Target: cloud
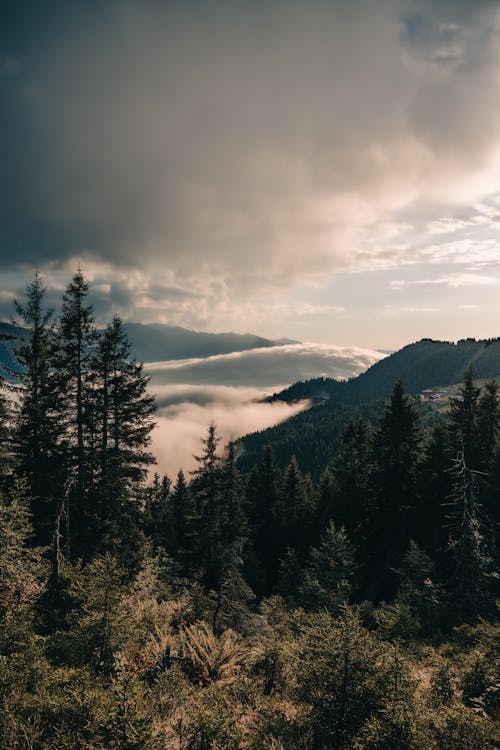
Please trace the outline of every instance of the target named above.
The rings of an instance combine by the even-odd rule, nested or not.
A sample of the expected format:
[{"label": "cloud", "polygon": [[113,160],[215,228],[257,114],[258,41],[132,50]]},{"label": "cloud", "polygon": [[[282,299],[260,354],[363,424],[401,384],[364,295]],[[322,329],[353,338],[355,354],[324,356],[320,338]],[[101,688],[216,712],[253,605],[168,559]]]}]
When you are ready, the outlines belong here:
[{"label": "cloud", "polygon": [[410,280],[393,280],[390,285],[393,290],[400,290],[409,287],[421,287],[444,286],[454,288],[474,286],[492,286],[500,283],[500,279],[496,277],[477,274],[475,273],[462,272],[458,273],[451,273],[433,278],[418,279]]},{"label": "cloud", "polygon": [[200,439],[205,433],[209,422],[214,421],[225,443],[250,432],[263,429],[292,416],[308,406],[306,401],[291,405],[276,403],[262,403],[263,397],[295,381],[325,375],[340,378],[352,377],[385,356],[381,353],[354,347],[336,347],[314,344],[278,346],[271,349],[254,350],[199,359],[161,362],[147,365],[146,370],[151,379],[150,390],[156,396],[158,407],[156,418],[157,424],[153,437],[152,450],[158,461],[158,467],[172,475],[182,468],[189,470],[196,465],[192,455],[200,452]]},{"label": "cloud", "polygon": [[196,462],[193,456],[199,454],[202,447],[200,440],[206,433],[208,425],[212,420],[216,425],[218,433],[222,438],[222,445],[247,433],[264,429],[293,416],[308,406],[307,401],[292,405],[279,403],[271,404],[257,403],[253,400],[228,402],[224,397],[219,401],[215,401],[208,407],[193,403],[184,403],[180,405],[160,409],[156,419],[157,425],[153,433],[151,450],[157,459],[156,470],[168,473],[172,478],[181,467],[185,471],[190,471],[195,468]]},{"label": "cloud", "polygon": [[160,362],[147,365],[147,371],[150,376],[153,388],[166,385],[202,385],[257,386],[265,388],[284,385],[294,382],[323,375],[338,378],[347,379],[366,369],[384,356],[381,352],[354,347],[341,347],[309,343],[305,344],[287,345],[263,349],[256,349],[199,359]]},{"label": "cloud", "polygon": [[[76,3],[54,23],[49,10],[19,53],[10,55],[21,72],[4,92],[5,125],[2,160],[5,179],[0,203],[3,216],[2,263],[43,263],[77,256],[154,272],[156,279],[171,271],[179,288],[219,277],[233,289],[285,286],[324,272],[352,266],[365,257],[361,234],[379,225],[401,224],[398,213],[434,203],[460,204],[484,194],[484,170],[495,168],[500,128],[500,105],[496,84],[499,55],[498,15],[494,3],[418,2],[407,0],[302,3],[292,0],[184,3],[125,0],[100,4]],[[130,295],[158,309],[157,295],[131,286]],[[384,257],[385,245],[370,253],[374,264]]]}]

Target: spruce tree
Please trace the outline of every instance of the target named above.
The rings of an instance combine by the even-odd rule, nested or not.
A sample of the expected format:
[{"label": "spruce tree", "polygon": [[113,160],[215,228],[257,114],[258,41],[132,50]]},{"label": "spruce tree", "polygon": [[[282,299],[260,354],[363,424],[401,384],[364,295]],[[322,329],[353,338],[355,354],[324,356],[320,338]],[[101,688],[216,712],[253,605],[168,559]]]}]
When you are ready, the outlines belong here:
[{"label": "spruce tree", "polygon": [[500,421],[500,400],[498,383],[494,380],[486,382],[481,391],[478,403],[477,412],[477,432],[479,456],[479,463],[482,470],[486,472],[490,470],[498,440]]},{"label": "spruce tree", "polygon": [[352,581],[356,568],[354,558],[354,550],[343,527],[337,528],[332,520],[321,538],[319,546],[311,549],[304,573],[304,579],[300,587],[301,603],[309,610],[317,611],[324,608],[333,613],[337,613],[341,605],[347,603],[351,591]]},{"label": "spruce tree", "polygon": [[222,506],[221,483],[221,463],[217,451],[220,438],[217,434],[215,423],[211,423],[208,428],[207,437],[200,439],[204,447],[201,455],[195,457],[199,467],[192,472],[195,478],[194,486],[196,502],[196,510],[199,520],[198,532],[203,542],[200,561],[203,569],[206,584],[211,588],[215,588],[217,584],[222,552],[221,539],[221,516]]},{"label": "spruce tree", "polygon": [[[96,533],[100,543],[97,551],[113,550],[127,557],[139,544],[139,503],[140,489],[145,478],[147,467],[155,461],[148,449],[153,422],[154,398],[147,392],[148,378],[144,373],[142,365],[131,359],[129,343],[119,317],[115,316],[102,335],[92,362],[93,397],[97,406],[96,432],[99,437],[93,452],[97,454],[94,481],[92,491],[97,500],[95,507],[97,526]],[[165,482],[159,494],[168,489]]]},{"label": "spruce tree", "polygon": [[91,381],[90,377],[93,352],[96,340],[96,335],[91,306],[87,303],[88,285],[81,271],[78,270],[67,287],[63,299],[62,311],[57,331],[55,366],[57,371],[57,384],[60,403],[60,418],[64,431],[64,467],[67,479],[71,484],[68,506],[68,529],[69,537],[66,541],[66,552],[73,556],[86,555],[91,544],[94,525],[91,510],[87,505],[89,487],[86,420],[90,399]]},{"label": "spruce tree", "polygon": [[238,539],[247,537],[247,521],[243,507],[243,499],[242,480],[236,464],[235,444],[231,441],[227,448],[227,453],[221,468],[221,490],[222,496],[221,523],[222,527],[221,532],[223,545],[231,544]]},{"label": "spruce tree", "polygon": [[184,572],[188,572],[194,561],[195,553],[197,549],[197,527],[193,497],[184,474],[181,468],[178,473],[174,487],[171,495],[167,551],[184,566]]},{"label": "spruce tree", "polygon": [[480,616],[488,615],[494,607],[493,583],[498,577],[484,531],[483,521],[483,512],[479,499],[477,472],[468,468],[463,453],[454,461],[454,491],[447,505],[449,522],[448,526],[449,532],[448,550],[452,558],[452,574],[449,586],[456,613],[461,620],[474,621]]},{"label": "spruce tree", "polygon": [[283,551],[277,544],[277,536],[278,522],[275,511],[278,506],[281,476],[276,463],[273,447],[269,445],[265,449],[262,461],[253,469],[248,478],[246,492],[246,507],[249,520],[250,540],[248,559],[248,579],[252,587],[257,594],[262,595],[269,594],[276,579],[280,555]]},{"label": "spruce tree", "polygon": [[339,451],[333,465],[333,474],[335,482],[335,497],[332,509],[332,515],[337,525],[344,526],[349,534],[355,537],[359,535],[369,512],[368,506],[372,441],[373,440],[371,424],[361,417],[355,417],[347,422],[342,434]]},{"label": "spruce tree", "polygon": [[378,426],[374,438],[373,460],[374,464],[371,481],[372,498],[370,502],[372,509],[367,528],[368,540],[367,544],[370,557],[370,567],[365,574],[370,578],[369,595],[376,597],[380,595],[387,584],[390,569],[401,557],[409,542],[411,524],[417,497],[417,469],[419,464],[422,435],[419,424],[419,415],[412,399],[406,394],[402,382],[397,381]]},{"label": "spruce tree", "polygon": [[480,463],[477,426],[477,413],[480,391],[474,384],[474,374],[471,367],[466,372],[458,396],[450,399],[449,426],[451,444],[455,455],[460,452],[467,466],[472,469],[478,469]]},{"label": "spruce tree", "polygon": [[41,545],[49,544],[53,530],[57,502],[62,489],[64,479],[61,475],[61,450],[60,443],[61,433],[58,394],[54,369],[54,343],[53,310],[44,308],[45,288],[37,272],[33,280],[26,289],[25,303],[15,302],[20,325],[25,332],[15,349],[15,355],[19,366],[20,398],[15,437],[15,448],[18,473],[27,479],[36,542]]},{"label": "spruce tree", "polygon": [[310,543],[313,529],[314,509],[314,501],[311,490],[310,484],[302,475],[294,456],[285,471],[278,501],[274,508],[277,534],[277,546],[280,558],[287,547],[291,547],[301,553],[306,551]]}]

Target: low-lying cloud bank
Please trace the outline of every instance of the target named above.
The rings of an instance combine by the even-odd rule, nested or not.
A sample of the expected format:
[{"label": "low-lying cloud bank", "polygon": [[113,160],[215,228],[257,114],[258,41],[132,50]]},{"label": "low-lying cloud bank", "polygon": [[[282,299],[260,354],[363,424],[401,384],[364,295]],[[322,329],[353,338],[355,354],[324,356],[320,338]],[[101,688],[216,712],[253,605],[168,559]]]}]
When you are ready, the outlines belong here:
[{"label": "low-lying cloud bank", "polygon": [[309,405],[306,401],[291,405],[281,403],[267,404],[256,401],[263,393],[255,389],[252,394],[253,398],[247,401],[249,389],[233,389],[233,400],[228,399],[226,390],[220,394],[222,399],[205,405],[185,402],[160,408],[157,414],[157,426],[153,434],[152,451],[158,462],[157,469],[161,472],[167,472],[172,478],[180,468],[190,472],[196,464],[194,457],[202,452],[201,438],[205,437],[208,425],[212,421],[216,424],[218,433],[222,438],[220,446],[222,452],[224,445],[231,440],[244,434],[264,429],[287,419],[301,411]]},{"label": "low-lying cloud bank", "polygon": [[151,390],[157,398],[158,408],[156,416],[157,426],[153,434],[152,450],[158,461],[157,469],[174,477],[180,467],[189,472],[196,464],[194,457],[202,448],[200,440],[205,434],[209,423],[214,422],[222,438],[221,447],[230,440],[251,432],[264,429],[293,416],[308,406],[308,402],[293,404],[274,403],[270,404],[260,402],[264,395],[294,382],[323,375],[338,378],[350,378],[384,357],[383,353],[356,347],[341,347],[313,344],[297,344],[265,349],[258,349],[200,359],[160,362],[147,365],[147,371],[151,378]]},{"label": "low-lying cloud bank", "polygon": [[268,388],[324,375],[340,379],[347,379],[366,369],[384,356],[381,352],[355,347],[342,347],[312,343],[303,343],[263,349],[256,349],[199,359],[160,362],[146,365],[154,386],[173,384],[246,386]]}]

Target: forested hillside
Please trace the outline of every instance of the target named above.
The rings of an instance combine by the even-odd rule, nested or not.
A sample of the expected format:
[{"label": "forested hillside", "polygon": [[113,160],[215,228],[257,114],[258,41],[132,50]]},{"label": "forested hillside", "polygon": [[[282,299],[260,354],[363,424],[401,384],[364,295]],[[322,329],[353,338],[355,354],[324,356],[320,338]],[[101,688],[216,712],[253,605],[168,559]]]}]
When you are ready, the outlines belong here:
[{"label": "forested hillside", "polygon": [[354,404],[388,397],[395,382],[400,378],[410,393],[416,394],[425,389],[446,386],[461,382],[466,371],[472,367],[477,379],[487,379],[500,376],[500,338],[491,340],[464,339],[454,343],[425,339],[406,346],[371,366],[368,370],[346,382],[341,382],[328,378],[320,378],[295,384],[281,392],[273,395],[269,400],[279,400],[292,401],[307,398],[320,402],[330,398],[335,399],[337,403]]},{"label": "forested hillside", "polygon": [[[298,421],[293,445],[302,446],[311,470],[306,472],[294,457],[285,462],[270,440],[248,472],[235,444],[222,446],[213,423],[201,440],[196,472],[171,477],[147,474],[154,460],[148,450],[155,412],[141,364],[134,362],[122,323],[116,316],[103,331],[96,330],[85,278],[79,270],[68,285],[58,315],[45,308],[43,286],[36,276],[16,311],[26,335],[14,350],[18,374],[15,386],[2,383],[0,406],[0,747],[36,750],[262,750],[494,750],[500,743],[499,590],[500,396],[494,379],[477,388],[471,368],[446,414],[433,424],[398,378],[369,405],[354,411],[318,406]],[[460,345],[456,369],[490,355],[477,344]],[[308,425],[322,421],[321,443]],[[384,384],[394,370],[384,370]]]}]

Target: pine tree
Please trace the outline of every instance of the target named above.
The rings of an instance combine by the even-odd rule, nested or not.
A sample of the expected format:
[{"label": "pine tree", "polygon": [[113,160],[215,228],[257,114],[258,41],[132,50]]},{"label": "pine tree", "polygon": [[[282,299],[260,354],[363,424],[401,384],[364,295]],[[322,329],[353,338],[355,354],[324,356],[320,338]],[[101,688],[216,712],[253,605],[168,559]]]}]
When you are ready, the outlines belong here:
[{"label": "pine tree", "polygon": [[173,555],[175,559],[180,561],[184,567],[185,571],[189,569],[194,562],[195,552],[197,548],[197,525],[195,515],[194,501],[182,468],[178,473],[171,497],[170,510],[170,520],[168,532],[168,540],[167,550]]},{"label": "pine tree", "polygon": [[277,533],[277,548],[280,552],[279,558],[287,547],[291,547],[300,552],[305,552],[310,544],[313,529],[314,507],[314,502],[311,491],[310,483],[302,475],[294,456],[285,471],[278,502],[274,509]]},{"label": "pine tree", "polygon": [[482,523],[482,510],[478,496],[478,476],[476,472],[468,468],[463,453],[455,461],[453,474],[454,478],[454,491],[447,505],[449,512],[449,534],[448,549],[452,557],[452,576],[449,587],[456,610],[462,620],[474,621],[480,616],[488,615],[492,610],[494,602],[492,593],[493,581],[498,578],[490,552],[487,546]]},{"label": "pine tree", "polygon": [[60,441],[61,431],[55,374],[53,369],[54,351],[53,309],[44,309],[45,288],[37,272],[34,279],[26,290],[26,300],[24,304],[15,302],[19,323],[25,331],[15,350],[15,355],[20,367],[20,402],[15,435],[15,446],[18,474],[27,478],[36,543],[43,545],[49,544],[53,528],[57,500],[62,486]]},{"label": "pine tree", "polygon": [[250,542],[248,556],[248,579],[254,591],[259,595],[269,594],[276,580],[280,555],[284,551],[277,547],[277,534],[278,522],[275,511],[278,506],[281,477],[275,461],[273,446],[267,446],[261,463],[253,469],[247,481],[246,496],[246,506],[250,530]]},{"label": "pine tree", "polygon": [[222,542],[224,545],[233,543],[238,539],[243,538],[247,536],[247,520],[244,513],[243,506],[243,497],[242,482],[240,474],[236,465],[235,445],[231,441],[227,448],[227,454],[223,462],[221,469],[221,487],[222,499],[221,520],[222,530],[221,528]]},{"label": "pine tree", "polygon": [[437,624],[443,599],[443,592],[441,586],[436,583],[436,574],[434,565],[428,554],[411,539],[409,545],[398,568],[394,570],[399,584],[396,601],[405,604],[411,611],[418,629],[422,627],[428,631]]},{"label": "pine tree", "polygon": [[255,595],[245,580],[243,573],[243,555],[244,539],[236,538],[226,546],[223,553],[216,593],[217,593],[216,605],[213,616],[213,634],[219,634],[228,628],[241,633],[248,633],[251,629],[253,618],[249,608],[250,604],[254,601]]},{"label": "pine tree", "polygon": [[[128,558],[139,545],[139,494],[148,467],[154,460],[148,449],[153,422],[154,398],[147,393],[148,378],[144,375],[142,365],[130,359],[130,346],[119,317],[115,316],[102,335],[92,363],[93,396],[96,403],[98,416],[94,426],[98,440],[92,453],[96,454],[94,472],[93,493],[96,498],[95,511],[97,522],[96,536],[100,541],[99,551],[113,550]],[[165,482],[160,493],[168,489]]]},{"label": "pine tree", "polygon": [[373,509],[367,529],[369,535],[367,552],[370,556],[370,569],[366,571],[366,576],[370,578],[369,597],[377,597],[387,584],[390,568],[394,566],[401,557],[409,542],[411,522],[417,500],[417,470],[420,458],[420,449],[422,437],[419,422],[419,415],[412,399],[406,394],[402,382],[397,381],[374,436],[372,484],[373,497],[370,502]]},{"label": "pine tree", "polygon": [[339,451],[333,466],[333,473],[335,481],[335,497],[332,515],[337,525],[344,525],[349,534],[355,536],[360,534],[363,523],[369,514],[369,490],[372,443],[372,429],[370,423],[362,418],[357,417],[349,420],[343,431]]},{"label": "pine tree", "polygon": [[426,444],[418,474],[417,491],[418,495],[414,517],[415,521],[412,530],[412,535],[419,546],[429,554],[435,560],[439,559],[439,565],[445,564],[443,555],[447,540],[445,528],[445,513],[443,504],[452,491],[452,479],[448,470],[451,458],[450,454],[449,435],[445,425],[439,422],[432,430]]},{"label": "pine tree", "polygon": [[68,528],[69,538],[66,544],[67,555],[78,556],[86,554],[92,542],[92,532],[95,526],[91,511],[87,506],[87,495],[89,488],[86,421],[90,398],[91,383],[90,378],[92,358],[96,337],[91,306],[87,304],[88,285],[81,271],[78,270],[69,284],[63,297],[62,312],[57,332],[55,365],[57,372],[57,384],[61,407],[60,417],[64,432],[65,471],[68,479],[73,484],[68,506]]},{"label": "pine tree", "polygon": [[351,590],[353,577],[356,569],[354,558],[354,550],[343,527],[337,528],[332,520],[321,538],[319,546],[311,549],[307,563],[305,567],[304,580],[300,587],[300,592],[302,599],[302,604],[309,610],[317,611],[324,608],[333,613],[337,613],[341,605],[347,603]]},{"label": "pine tree", "polygon": [[195,479],[194,486],[197,509],[199,520],[199,534],[203,542],[201,554],[201,561],[206,584],[211,588],[215,588],[217,584],[222,552],[221,539],[221,516],[222,506],[220,457],[216,454],[220,438],[217,434],[215,424],[211,423],[208,428],[207,437],[200,439],[204,447],[202,454],[195,457],[199,467],[193,472]]},{"label": "pine tree", "polygon": [[164,546],[168,546],[169,532],[169,528],[171,525],[171,504],[170,500],[171,486],[171,479],[165,474],[160,480],[160,476],[156,471],[152,483],[145,490],[145,496],[142,525],[147,536],[152,539],[156,545]]},{"label": "pine tree", "polygon": [[455,455],[460,451],[463,455],[466,465],[473,469],[478,469],[480,463],[477,427],[477,413],[480,390],[474,384],[474,373],[470,367],[465,374],[463,383],[458,396],[450,399],[449,426],[451,444]]},{"label": "pine tree", "polygon": [[486,382],[480,394],[477,411],[477,427],[478,439],[479,461],[481,469],[487,472],[490,470],[493,458],[498,441],[500,421],[500,403],[498,383],[494,380]]}]

